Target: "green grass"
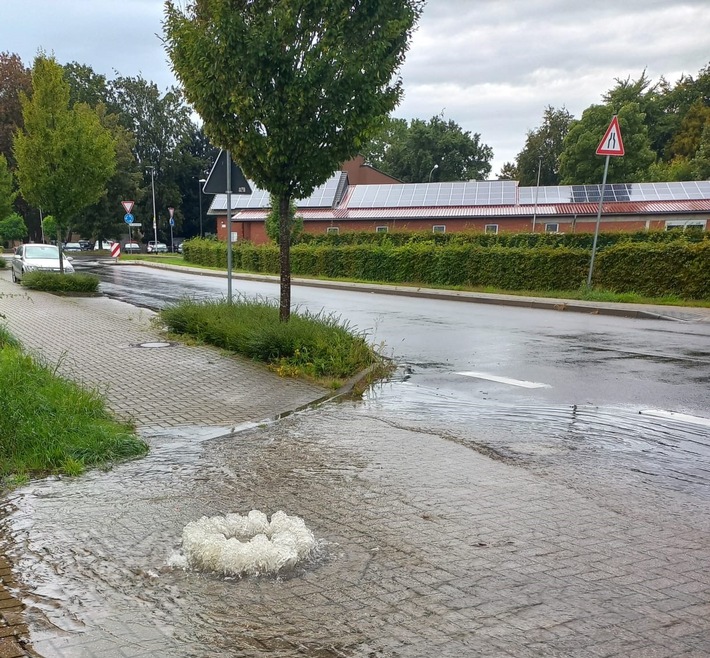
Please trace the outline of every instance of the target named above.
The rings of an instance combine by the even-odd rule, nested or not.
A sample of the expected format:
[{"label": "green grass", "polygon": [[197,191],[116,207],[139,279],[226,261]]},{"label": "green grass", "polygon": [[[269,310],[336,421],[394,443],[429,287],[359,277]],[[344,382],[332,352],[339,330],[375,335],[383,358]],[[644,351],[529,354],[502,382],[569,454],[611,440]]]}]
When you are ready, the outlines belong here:
[{"label": "green grass", "polygon": [[279,305],[264,300],[239,298],[230,305],[225,301],[202,301],[184,300],[163,310],[159,316],[171,332],[182,335],[188,335],[202,341],[267,364],[282,376],[304,377],[313,379],[326,386],[336,388],[349,378],[373,365],[381,364],[382,360],[368,343],[365,334],[354,331],[337,317],[332,315],[293,312],[288,323],[279,322]]},{"label": "green grass", "polygon": [[58,377],[55,370],[23,352],[17,341],[5,329],[0,328],[0,408],[2,412],[0,423],[0,482],[20,482],[28,477],[56,473],[78,475],[88,468],[106,466],[114,462],[145,454],[149,450],[130,425],[116,421],[97,392],[84,389],[75,383]]},{"label": "green grass", "polygon": [[[184,260],[182,255],[178,254],[122,254],[120,258],[121,261],[129,261],[133,260],[137,261],[152,262],[175,265],[198,267],[200,266],[188,263]],[[209,268],[218,270],[221,268]]]},{"label": "green grass", "polygon": [[71,274],[61,274],[57,272],[47,272],[37,271],[26,273],[22,278],[21,282],[23,286],[35,290],[66,293],[97,293],[100,279],[96,275],[75,273]]}]

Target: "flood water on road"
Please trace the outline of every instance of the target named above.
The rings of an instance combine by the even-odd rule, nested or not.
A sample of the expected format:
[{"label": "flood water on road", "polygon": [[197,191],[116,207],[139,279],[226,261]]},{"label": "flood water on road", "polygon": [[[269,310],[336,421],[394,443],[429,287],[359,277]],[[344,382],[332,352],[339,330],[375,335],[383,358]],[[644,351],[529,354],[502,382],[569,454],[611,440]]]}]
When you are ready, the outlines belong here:
[{"label": "flood water on road", "polygon": [[[548,496],[562,485],[597,500],[613,492],[633,495],[636,509],[658,510],[658,505],[695,506],[708,499],[708,429],[649,417],[623,409],[527,407],[470,403],[421,387],[402,377],[371,389],[362,401],[335,402],[221,439],[218,430],[188,428],[148,436],[152,451],[146,458],[78,478],[37,481],[15,492],[6,503],[5,534],[13,539],[12,554],[27,586],[26,601],[35,649],[47,656],[143,655],[162,656],[420,656],[437,649],[430,639],[450,632],[455,609],[462,627],[439,654],[458,658],[466,653],[465,630],[481,623],[480,611],[460,612],[460,590],[449,600],[427,582],[464,582],[469,569],[483,569],[469,547],[465,508],[481,503],[474,484],[491,468],[491,482],[523,483]],[[203,516],[245,513],[252,509],[301,515],[323,548],[314,560],[278,577],[227,578],[168,566],[186,524]],[[475,541],[495,548],[497,563],[513,556],[520,537],[491,533]],[[417,622],[409,645],[395,629],[408,614]],[[452,547],[452,535],[464,543]]]}]

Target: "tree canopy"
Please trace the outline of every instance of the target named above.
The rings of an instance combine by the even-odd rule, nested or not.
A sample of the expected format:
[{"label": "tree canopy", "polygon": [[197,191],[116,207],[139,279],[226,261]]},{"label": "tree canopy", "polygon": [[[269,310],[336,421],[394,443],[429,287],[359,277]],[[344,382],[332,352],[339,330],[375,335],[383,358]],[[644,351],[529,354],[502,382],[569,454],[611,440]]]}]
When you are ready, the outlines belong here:
[{"label": "tree canopy", "polygon": [[207,0],[189,5],[183,9],[170,0],[166,1],[165,44],[175,72],[184,87],[186,97],[204,121],[205,131],[215,144],[226,149],[258,186],[279,197],[280,219],[281,320],[288,320],[290,315],[289,206],[291,198],[305,198],[329,178],[341,163],[357,154],[379,123],[394,109],[401,95],[401,81],[395,75],[407,52],[411,31],[421,12],[423,0],[326,0],[296,3],[279,0]]},{"label": "tree canopy", "polygon": [[445,121],[441,116],[434,116],[428,121],[414,119],[408,124],[402,120],[394,120],[386,124],[377,135],[362,152],[367,160],[384,172],[407,183],[428,182],[431,174],[431,181],[461,181],[485,179],[491,170],[492,149],[481,142],[481,134],[465,131],[453,120]]},{"label": "tree canopy", "polygon": [[517,156],[516,167],[518,178],[520,185],[532,186],[537,184],[538,170],[540,174],[540,185],[558,185],[560,181],[559,169],[560,165],[560,156],[564,147],[564,141],[574,117],[564,107],[559,109],[548,106],[544,111],[542,124],[534,130],[528,132],[524,148]]},{"label": "tree canopy", "polygon": [[58,227],[57,240],[61,241],[60,231],[67,231],[77,214],[104,194],[106,182],[116,169],[115,143],[111,133],[102,126],[99,117],[93,109],[81,103],[69,108],[69,84],[64,80],[62,67],[52,58],[40,54],[35,60],[32,73],[32,97],[21,94],[24,128],[15,134],[14,151],[17,162],[17,177],[22,195],[30,203],[55,217]]},{"label": "tree canopy", "polygon": [[[573,122],[564,141],[565,148],[560,158],[560,176],[562,184],[592,184],[601,182],[603,174],[605,158],[594,154],[611,121],[613,114],[609,107],[602,105],[594,105],[584,111],[581,120]],[[646,172],[656,157],[651,148],[647,128],[644,122],[645,115],[641,111],[637,103],[626,103],[618,112],[619,125],[625,149],[625,156],[610,158],[607,182],[639,182],[645,180]]]}]

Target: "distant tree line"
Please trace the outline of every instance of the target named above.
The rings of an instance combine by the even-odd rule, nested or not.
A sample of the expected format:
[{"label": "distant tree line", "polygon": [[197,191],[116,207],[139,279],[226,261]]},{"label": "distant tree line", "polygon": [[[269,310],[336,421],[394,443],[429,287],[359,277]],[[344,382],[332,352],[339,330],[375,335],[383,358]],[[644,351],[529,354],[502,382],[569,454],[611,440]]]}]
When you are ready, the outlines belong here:
[{"label": "distant tree line", "polygon": [[[41,237],[40,213],[59,215],[38,205],[43,196],[33,192],[29,175],[22,179],[19,169],[17,136],[26,132],[25,117],[35,92],[33,84],[55,85],[67,99],[62,113],[82,113],[84,123],[74,123],[76,135],[85,135],[88,125],[101,127],[111,144],[104,169],[105,178],[79,211],[66,207],[69,215],[59,226],[92,239],[113,238],[126,231],[120,201],[135,200],[134,215],[144,234],[152,237],[153,182],[160,240],[169,237],[168,207],[175,208],[175,235],[188,237],[200,234],[199,179],[205,177],[217,155],[180,89],[173,87],[163,91],[142,76],[109,78],[76,61],[61,66],[41,53],[29,69],[16,54],[1,52],[0,57],[0,240]],[[627,155],[611,159],[608,182],[638,182],[710,179],[710,64],[695,76],[683,75],[674,85],[662,78],[654,84],[644,72],[636,79],[619,79],[602,97],[602,102],[588,107],[578,120],[564,108],[545,107],[540,125],[527,133],[524,146],[513,162],[507,162],[496,176],[500,179],[516,179],[523,185],[544,185],[597,183],[601,180],[603,159],[593,153],[613,114],[618,115]],[[437,115],[428,120],[384,118],[360,148],[368,163],[404,182],[483,180],[490,177],[493,152],[478,133],[465,132],[454,120]],[[88,189],[88,181],[74,187],[71,181],[64,181],[67,192]],[[51,62],[42,82],[36,66]],[[50,80],[53,65],[61,71],[61,80]],[[215,231],[205,217],[204,232]],[[210,200],[202,196],[203,212]],[[68,148],[55,143],[55,151]]]},{"label": "distant tree line", "polygon": [[[126,231],[121,201],[135,200],[133,214],[143,233],[153,238],[153,181],[160,240],[169,238],[168,207],[175,208],[174,236],[194,236],[200,232],[200,201],[199,180],[209,172],[217,153],[193,118],[191,109],[180,90],[174,87],[162,91],[153,83],[140,76],[108,79],[87,65],[74,62],[62,66],[41,52],[29,69],[16,54],[1,52],[0,57],[0,240],[30,238],[39,239],[42,234],[40,216],[49,210],[38,204],[48,191],[30,191],[35,176],[28,170],[24,185],[17,156],[21,151],[23,135],[37,137],[32,149],[40,149],[48,164],[52,161],[51,149],[68,149],[68,143],[51,145],[39,126],[49,116],[60,112],[65,119],[80,110],[85,120],[90,114],[109,137],[112,147],[106,155],[110,160],[106,174],[91,202],[68,209],[69,215],[59,223],[63,233],[75,232],[92,239],[115,238]],[[92,184],[88,176],[75,187],[72,180],[64,180],[65,197],[77,197]],[[35,105],[34,118],[39,122],[32,131],[24,124],[30,105]],[[76,125],[75,139],[86,134],[86,124]],[[49,106],[49,97],[63,102],[66,94],[65,107]],[[33,97],[39,91],[44,100],[33,103]],[[202,196],[203,212],[210,198]],[[215,231],[206,221],[203,228],[208,232]],[[59,220],[57,209],[51,208],[55,220]],[[71,166],[80,166],[75,158]],[[61,79],[55,79],[58,69]]]}]

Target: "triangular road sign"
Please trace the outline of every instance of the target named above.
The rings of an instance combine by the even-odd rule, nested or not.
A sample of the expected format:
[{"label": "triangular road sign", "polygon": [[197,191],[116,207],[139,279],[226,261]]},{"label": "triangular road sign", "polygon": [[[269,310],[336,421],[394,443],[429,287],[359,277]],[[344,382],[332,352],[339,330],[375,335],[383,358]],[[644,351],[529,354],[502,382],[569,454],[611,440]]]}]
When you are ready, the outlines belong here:
[{"label": "triangular road sign", "polygon": [[625,152],[617,116],[614,115],[610,124],[596,151],[596,155],[611,156],[623,156]]},{"label": "triangular road sign", "polygon": [[126,214],[130,214],[134,206],[134,201],[130,200],[131,201],[122,201],[121,203],[125,210]]},{"label": "triangular road sign", "polygon": [[[223,194],[227,192],[227,151],[221,150],[216,161],[211,170],[203,187],[203,193],[208,194]],[[251,189],[242,171],[231,159],[231,194],[252,194]]]}]

